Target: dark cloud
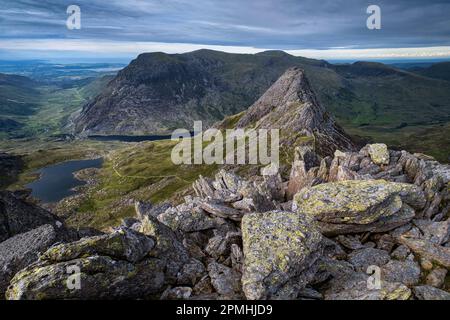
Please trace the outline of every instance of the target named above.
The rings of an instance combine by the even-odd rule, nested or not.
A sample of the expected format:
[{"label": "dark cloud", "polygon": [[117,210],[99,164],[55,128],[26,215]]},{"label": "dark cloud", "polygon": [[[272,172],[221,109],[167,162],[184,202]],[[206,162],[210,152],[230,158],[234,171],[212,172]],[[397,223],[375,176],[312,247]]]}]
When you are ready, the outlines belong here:
[{"label": "dark cloud", "polygon": [[[341,0],[227,0],[103,0],[80,0],[76,1],[56,0],[1,0],[0,13],[1,33],[0,38],[61,38],[94,39],[122,41],[186,42],[204,44],[250,46],[265,48],[294,49],[310,48],[319,49],[338,47],[367,48],[440,46],[450,45],[450,2],[433,0],[424,1],[412,0],[395,1],[391,0],[375,1]],[[66,9],[69,4],[78,4],[82,11],[82,29],[74,31],[65,29]],[[371,31],[366,28],[366,8],[371,4],[380,5],[382,12],[382,30]]]}]

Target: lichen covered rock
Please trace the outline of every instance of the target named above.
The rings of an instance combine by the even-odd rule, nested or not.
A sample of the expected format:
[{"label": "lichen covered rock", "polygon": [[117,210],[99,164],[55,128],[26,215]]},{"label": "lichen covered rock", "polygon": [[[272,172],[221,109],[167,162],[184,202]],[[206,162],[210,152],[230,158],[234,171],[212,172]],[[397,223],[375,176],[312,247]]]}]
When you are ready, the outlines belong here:
[{"label": "lichen covered rock", "polygon": [[322,237],[312,220],[307,217],[293,212],[272,211],[264,213],[253,213],[244,216],[242,223],[244,262],[242,282],[245,295],[249,299],[283,299],[296,298],[298,292],[310,282],[316,271],[314,264],[323,251]]},{"label": "lichen covered rock", "polygon": [[[309,188],[305,188],[295,195],[292,208],[301,214],[308,215],[318,221],[325,235],[334,235],[356,232],[373,231],[371,232],[386,231],[406,223],[414,217],[410,210],[404,209],[410,207],[420,209],[425,205],[425,196],[419,187],[409,184],[389,182],[382,180],[353,180],[322,184]],[[395,219],[395,215],[401,215],[402,219]],[[381,225],[372,225],[380,220]],[[386,220],[393,217],[395,220]]]}]

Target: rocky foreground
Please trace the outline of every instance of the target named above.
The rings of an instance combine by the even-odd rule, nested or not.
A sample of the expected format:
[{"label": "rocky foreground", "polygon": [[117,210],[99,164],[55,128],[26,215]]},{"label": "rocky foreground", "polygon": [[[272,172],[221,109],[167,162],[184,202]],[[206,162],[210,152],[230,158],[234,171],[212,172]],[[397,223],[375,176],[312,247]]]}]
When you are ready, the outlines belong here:
[{"label": "rocky foreground", "polygon": [[[136,217],[124,220],[122,225],[107,235],[93,230],[69,230],[57,217],[24,202],[17,196],[4,192],[0,194],[0,290],[6,299],[314,299],[436,300],[450,299],[450,286],[447,274],[450,267],[450,167],[438,163],[428,156],[400,151],[388,151],[384,144],[367,145],[358,152],[335,152],[334,157],[321,158],[307,145],[297,148],[289,180],[285,181],[279,176],[262,176],[246,180],[229,171],[221,170],[213,180],[201,177],[193,185],[196,196],[189,196],[178,206],[136,203]],[[80,288],[68,287],[69,269],[76,265],[80,272]]]}]

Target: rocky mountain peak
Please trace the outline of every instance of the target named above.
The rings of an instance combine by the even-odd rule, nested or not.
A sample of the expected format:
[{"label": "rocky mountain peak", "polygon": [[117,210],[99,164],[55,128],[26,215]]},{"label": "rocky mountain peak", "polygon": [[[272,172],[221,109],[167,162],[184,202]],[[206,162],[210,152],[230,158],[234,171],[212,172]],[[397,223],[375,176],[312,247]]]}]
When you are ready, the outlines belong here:
[{"label": "rocky mountain peak", "polygon": [[332,154],[336,149],[347,150],[351,150],[355,148],[354,144],[350,138],[329,114],[319,101],[316,96],[303,70],[298,67],[291,67],[246,111],[246,112],[238,122],[236,127],[252,127],[264,129],[281,129],[282,142],[290,145],[301,136],[312,137],[321,154]]}]

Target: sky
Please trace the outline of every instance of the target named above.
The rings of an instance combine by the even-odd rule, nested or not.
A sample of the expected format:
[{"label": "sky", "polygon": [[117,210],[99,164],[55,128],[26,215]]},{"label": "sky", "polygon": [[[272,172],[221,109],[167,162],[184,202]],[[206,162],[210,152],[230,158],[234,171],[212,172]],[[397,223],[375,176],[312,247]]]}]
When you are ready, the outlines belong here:
[{"label": "sky", "polygon": [[[368,1],[352,0],[152,0],[0,0],[0,59],[6,60],[35,59],[59,60],[64,59],[72,61],[87,59],[121,61],[133,58],[141,52],[160,51],[171,53],[181,53],[204,48],[239,53],[254,53],[266,50],[283,50],[294,55],[330,60],[441,59],[450,58],[450,0],[372,0]],[[81,30],[69,30],[66,25],[68,15],[66,11],[69,5],[78,5],[81,10]],[[381,30],[369,30],[365,23],[370,15],[366,12],[369,5],[378,5],[381,10]]]}]

